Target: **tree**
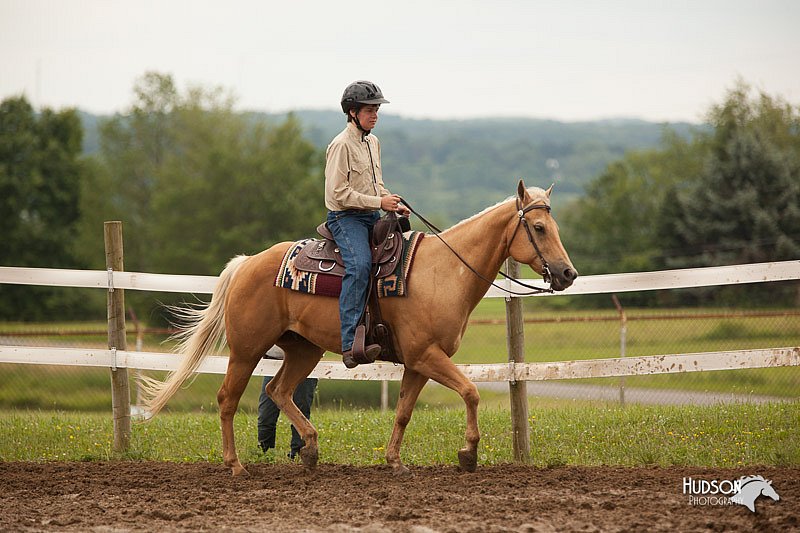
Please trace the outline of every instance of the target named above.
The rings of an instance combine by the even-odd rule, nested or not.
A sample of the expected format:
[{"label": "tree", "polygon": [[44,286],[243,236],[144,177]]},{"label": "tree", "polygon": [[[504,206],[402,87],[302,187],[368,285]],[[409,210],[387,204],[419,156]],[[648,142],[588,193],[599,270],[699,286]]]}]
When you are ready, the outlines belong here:
[{"label": "tree", "polygon": [[658,235],[661,225],[659,213],[676,187],[695,178],[701,165],[701,151],[699,147],[686,141],[668,130],[663,133],[662,149],[629,152],[620,160],[609,165],[604,172],[587,186],[585,194],[563,215],[564,239],[579,270],[586,274],[607,273],[652,270],[660,266],[663,247]]},{"label": "tree", "polygon": [[[72,246],[79,214],[80,177],[85,170],[80,158],[82,135],[82,128],[75,109],[56,112],[46,108],[37,116],[32,107],[24,97],[6,99],[0,105],[0,228],[2,243],[0,250],[0,265],[58,268],[62,267],[75,268],[81,266],[74,256]],[[41,318],[76,303],[74,298],[63,290],[0,285],[0,314],[3,318],[26,319]]]},{"label": "tree", "polygon": [[[153,203],[152,234],[156,242],[167,243],[158,254],[158,267],[167,271],[187,273],[216,274],[230,257],[243,253],[256,253],[277,242],[311,236],[316,225],[324,219],[320,153],[303,138],[298,122],[291,116],[282,124],[272,129],[261,124],[250,126],[234,115],[205,112],[206,126],[216,133],[200,146],[190,140],[182,140],[179,145],[186,148],[181,157],[171,159],[162,172],[166,178]],[[203,120],[196,117],[184,117],[197,126]]]},{"label": "tree", "polygon": [[103,267],[103,251],[102,228],[105,220],[120,220],[124,222],[126,269],[148,271],[155,267],[151,260],[152,238],[150,234],[153,196],[161,181],[160,174],[162,166],[174,149],[175,134],[173,112],[180,105],[178,94],[171,77],[156,73],[146,73],[134,86],[136,101],[126,115],[118,115],[100,125],[100,152],[94,159],[95,171],[86,182],[82,208],[83,215],[80,227],[81,254],[96,267]]},{"label": "tree", "polygon": [[126,269],[189,274],[217,274],[231,256],[240,253],[254,253],[277,241],[295,239],[310,235],[315,225],[324,218],[322,156],[304,137],[297,121],[292,115],[279,125],[254,122],[233,110],[233,99],[219,89],[190,88],[185,94],[178,93],[170,75],[149,73],[136,83],[134,104],[128,113],[115,117],[102,127],[99,160],[102,169],[95,174],[97,195],[85,199],[86,204],[104,205],[98,217],[84,225],[86,233],[96,231],[103,219],[119,218],[125,225]]},{"label": "tree", "polygon": [[698,141],[708,146],[704,166],[699,179],[676,194],[677,208],[668,227],[673,244],[693,253],[688,257],[676,258],[669,263],[676,266],[695,265],[714,265],[796,259],[800,256],[800,114],[798,110],[779,98],[774,98],[762,92],[755,98],[750,97],[751,89],[741,81],[728,95],[723,103],[712,108],[707,117],[714,130]]},{"label": "tree", "polygon": [[[661,149],[628,153],[589,185],[585,196],[575,203],[564,219],[564,237],[578,269],[585,273],[634,271],[662,268],[676,268],[797,259],[800,255],[800,115],[797,109],[779,98],[760,93],[757,98],[750,98],[751,89],[741,81],[727,96],[723,103],[712,107],[708,114],[710,128],[696,130],[688,143],[673,135],[667,135]],[[753,292],[740,287],[696,293],[703,299],[718,301],[778,302],[794,290],[777,284]]]}]

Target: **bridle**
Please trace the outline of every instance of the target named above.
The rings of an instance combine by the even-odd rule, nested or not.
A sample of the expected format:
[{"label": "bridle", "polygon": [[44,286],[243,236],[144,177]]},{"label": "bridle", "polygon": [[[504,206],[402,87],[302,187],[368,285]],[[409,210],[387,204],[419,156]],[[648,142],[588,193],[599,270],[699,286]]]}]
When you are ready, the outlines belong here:
[{"label": "bridle", "polygon": [[521,224],[524,227],[529,241],[533,247],[542,265],[542,274],[543,280],[547,283],[551,283],[551,274],[549,266],[542,253],[535,239],[525,216],[529,212],[536,209],[545,209],[549,214],[552,208],[546,204],[530,204],[524,207],[521,206],[521,201],[517,196],[516,202],[518,221],[508,245],[509,251]]},{"label": "bridle", "polygon": [[[500,269],[499,274],[506,279],[516,284],[532,290],[528,292],[517,292],[498,285],[492,280],[488,279],[476,270],[455,250],[440,236],[441,230],[414,209],[404,198],[402,203],[425,224],[442,243],[472,272],[481,280],[507,293],[518,296],[525,296],[543,293],[554,293],[553,287],[543,288],[527,284],[509,276]],[[520,200],[517,196],[516,202],[518,221],[508,245],[509,250],[521,224],[525,228],[529,241],[532,245],[542,265],[543,279],[546,283],[551,283],[551,275],[549,266],[536,242],[525,217],[527,213],[535,209],[545,209],[550,213],[551,207],[545,204],[532,204],[522,207]]]}]

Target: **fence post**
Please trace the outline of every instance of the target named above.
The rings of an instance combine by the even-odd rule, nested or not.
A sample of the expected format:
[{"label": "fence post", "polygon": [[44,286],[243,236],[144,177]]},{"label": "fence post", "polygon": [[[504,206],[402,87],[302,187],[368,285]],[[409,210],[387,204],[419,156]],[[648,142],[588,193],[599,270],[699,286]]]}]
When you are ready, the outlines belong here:
[{"label": "fence post", "polygon": [[384,412],[388,410],[389,396],[388,388],[390,383],[386,380],[381,381],[381,411]]},{"label": "fence post", "polygon": [[[530,447],[528,415],[527,381],[518,382],[513,380],[509,382],[512,428],[514,461],[527,463],[530,459]],[[511,364],[524,362],[524,337],[522,303],[521,298],[512,298],[506,297],[508,359]],[[509,276],[515,278],[519,278],[519,264],[510,257],[507,262],[507,272]]]},{"label": "fence post", "polygon": [[[626,358],[626,348],[627,342],[626,338],[627,330],[627,320],[625,312],[616,294],[612,294],[612,300],[620,316],[620,358]],[[620,376],[619,381],[619,401],[621,406],[625,407],[625,376]]]},{"label": "fence post", "polygon": [[[118,452],[125,452],[129,448],[131,429],[131,417],[130,392],[127,368],[117,368],[115,364],[111,370],[112,396],[112,409],[114,425],[113,451]],[[107,307],[108,329],[108,346],[112,351],[119,350],[127,350],[124,296],[124,289],[115,289],[110,282],[108,292]],[[120,272],[124,270],[123,261],[122,221],[105,221],[104,226],[104,236],[106,263],[106,267],[109,272],[109,281],[113,281],[113,272]]]},{"label": "fence post", "polygon": [[[144,395],[143,386],[141,379],[142,373],[142,369],[134,369],[134,377],[136,384],[136,389],[134,403],[132,407],[132,416],[138,416],[142,414],[142,411],[140,407]],[[144,331],[133,308],[129,306],[128,309],[128,314],[134,325],[134,331],[136,336],[135,351],[139,352],[143,352],[143,341]]]}]

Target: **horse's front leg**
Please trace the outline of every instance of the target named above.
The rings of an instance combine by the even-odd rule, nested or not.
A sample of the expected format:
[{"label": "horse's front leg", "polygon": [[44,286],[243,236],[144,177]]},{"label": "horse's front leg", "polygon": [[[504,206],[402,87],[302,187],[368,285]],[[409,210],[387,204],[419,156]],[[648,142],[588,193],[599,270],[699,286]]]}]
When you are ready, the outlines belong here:
[{"label": "horse's front leg", "polygon": [[480,398],[477,387],[459,370],[445,352],[436,347],[430,347],[419,360],[413,362],[413,368],[421,374],[457,392],[462,398],[465,403],[466,411],[466,420],[465,447],[459,451],[458,456],[461,469],[472,473],[477,469],[478,445],[480,438],[478,426],[478,406]]},{"label": "horse's front leg", "polygon": [[393,472],[398,475],[406,475],[410,472],[403,464],[400,457],[400,449],[406,428],[410,420],[420,392],[429,379],[406,366],[404,371],[392,434],[386,450],[386,461],[393,468]]}]

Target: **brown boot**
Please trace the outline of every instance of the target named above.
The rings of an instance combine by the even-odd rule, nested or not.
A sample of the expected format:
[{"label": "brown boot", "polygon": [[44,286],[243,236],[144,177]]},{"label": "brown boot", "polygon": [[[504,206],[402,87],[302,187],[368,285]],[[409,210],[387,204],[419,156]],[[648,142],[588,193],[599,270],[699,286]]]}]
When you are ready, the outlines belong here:
[{"label": "brown boot", "polygon": [[345,365],[348,369],[354,368],[360,364],[369,364],[374,362],[381,352],[381,347],[377,344],[371,344],[364,347],[364,352],[356,351],[352,348],[344,352],[342,358]]}]

